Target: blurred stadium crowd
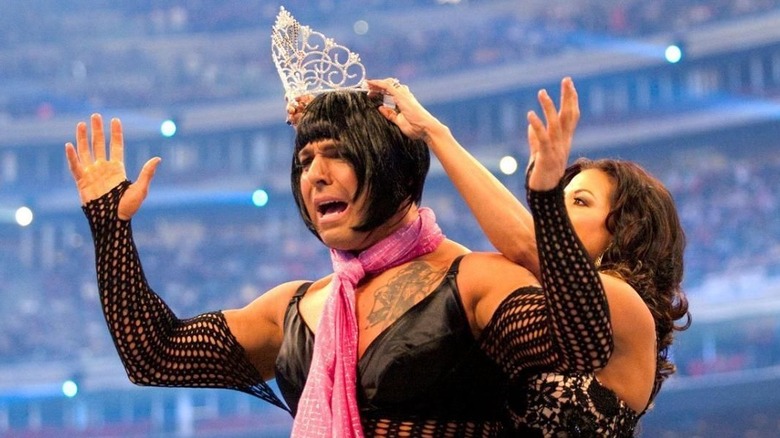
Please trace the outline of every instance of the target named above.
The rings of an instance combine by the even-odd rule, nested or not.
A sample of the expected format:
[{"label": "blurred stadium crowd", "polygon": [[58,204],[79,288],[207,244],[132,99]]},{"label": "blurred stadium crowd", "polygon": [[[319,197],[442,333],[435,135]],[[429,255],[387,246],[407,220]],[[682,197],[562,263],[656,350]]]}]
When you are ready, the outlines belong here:
[{"label": "blurred stadium crowd", "polygon": [[[270,58],[269,29],[258,24],[272,22],[280,5],[262,0],[220,2],[161,0],[116,3],[90,0],[71,0],[64,2],[33,0],[6,3],[0,21],[3,37],[0,41],[0,112],[13,116],[36,114],[47,118],[56,113],[103,107],[141,107],[163,103],[184,105],[232,98],[237,99],[278,94],[277,76]],[[421,77],[537,60],[586,47],[655,34],[683,32],[693,26],[701,26],[742,17],[758,16],[779,6],[778,0],[643,1],[639,0],[523,1],[492,0],[452,5],[430,0],[375,1],[323,0],[313,2],[294,0],[283,3],[299,20],[345,44],[360,54],[369,71],[407,81]],[[43,89],[38,85],[43,81],[51,85]]]}]

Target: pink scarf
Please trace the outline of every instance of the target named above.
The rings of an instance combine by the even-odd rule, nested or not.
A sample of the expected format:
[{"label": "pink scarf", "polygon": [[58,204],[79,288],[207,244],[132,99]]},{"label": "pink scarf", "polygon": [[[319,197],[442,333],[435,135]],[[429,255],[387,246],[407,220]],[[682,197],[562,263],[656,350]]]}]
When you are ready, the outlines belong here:
[{"label": "pink scarf", "polygon": [[334,271],[332,290],[325,304],[317,330],[312,362],[293,426],[292,437],[305,438],[317,437],[338,438],[351,438],[364,437],[357,402],[357,353],[358,331],[355,308],[355,286],[367,274],[381,272],[435,250],[445,237],[436,223],[434,213],[429,208],[420,208],[418,219],[397,231],[355,256],[348,252],[331,249],[331,255]]}]

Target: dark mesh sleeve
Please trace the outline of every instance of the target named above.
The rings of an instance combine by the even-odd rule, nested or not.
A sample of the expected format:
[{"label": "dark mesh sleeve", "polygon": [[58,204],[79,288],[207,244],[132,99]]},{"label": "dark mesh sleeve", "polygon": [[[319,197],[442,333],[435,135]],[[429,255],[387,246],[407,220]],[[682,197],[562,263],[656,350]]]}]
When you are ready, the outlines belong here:
[{"label": "dark mesh sleeve", "polygon": [[596,268],[573,229],[566,210],[562,185],[555,189],[543,192],[529,191],[528,202],[533,215],[540,262],[542,289],[527,287],[514,292],[503,301],[483,333],[482,344],[487,353],[496,360],[509,375],[513,376],[530,368],[547,367],[556,372],[573,371],[589,372],[605,366],[612,352],[613,342],[607,300]]},{"label": "dark mesh sleeve", "polygon": [[130,221],[119,220],[116,213],[119,200],[130,183],[125,181],[102,197],[88,203],[83,209],[88,219],[95,244],[96,267],[101,303],[109,330],[129,378],[134,384],[150,386],[203,387],[233,389],[246,392],[287,410],[246,356],[245,352],[230,331],[222,312],[207,313],[181,321],[147,283],[133,239]]}]

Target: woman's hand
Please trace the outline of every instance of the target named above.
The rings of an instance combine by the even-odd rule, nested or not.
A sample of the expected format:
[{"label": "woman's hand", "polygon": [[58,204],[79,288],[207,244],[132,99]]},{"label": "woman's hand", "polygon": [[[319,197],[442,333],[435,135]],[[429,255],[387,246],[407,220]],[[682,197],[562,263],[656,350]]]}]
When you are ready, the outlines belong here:
[{"label": "woman's hand", "polygon": [[432,130],[441,128],[445,126],[421,105],[406,85],[402,85],[397,79],[387,78],[387,79],[366,81],[370,93],[380,93],[391,97],[395,104],[395,108],[385,105],[379,107],[380,112],[390,121],[397,125],[406,136],[413,139],[422,139],[427,142]]},{"label": "woman's hand", "polygon": [[[123,157],[123,137],[120,119],[115,118],[111,120],[110,157],[106,158],[105,138],[102,117],[98,114],[92,114],[91,119],[91,146],[88,140],[86,123],[78,122],[76,129],[76,146],[69,142],[65,144],[66,155],[70,170],[73,176],[83,205],[102,196],[122,182],[127,179],[125,169]],[[140,207],[148,192],[150,182],[161,159],[156,156],[145,163],[136,182],[130,185],[122,197],[118,207],[118,217],[123,220],[129,220]]]},{"label": "woman's hand", "polygon": [[296,97],[292,102],[288,102],[286,109],[287,111],[287,124],[295,127],[298,123],[304,112],[309,103],[314,99],[314,96],[310,94],[300,96]]},{"label": "woman's hand", "polygon": [[538,99],[547,122],[547,127],[533,110],[528,112],[528,137],[530,153],[529,167],[533,164],[528,180],[528,187],[533,190],[542,191],[553,189],[557,186],[564,174],[567,164],[574,132],[580,117],[577,93],[571,78],[567,77],[562,80],[561,87],[561,107],[559,112],[555,109],[555,105],[545,89],[538,92]]}]

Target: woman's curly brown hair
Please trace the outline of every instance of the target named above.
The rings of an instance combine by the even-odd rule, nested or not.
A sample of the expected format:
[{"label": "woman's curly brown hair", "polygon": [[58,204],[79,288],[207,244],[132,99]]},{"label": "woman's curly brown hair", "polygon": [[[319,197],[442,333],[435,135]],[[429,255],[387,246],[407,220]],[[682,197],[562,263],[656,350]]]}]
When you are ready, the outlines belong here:
[{"label": "woman's curly brown hair", "polygon": [[[673,332],[687,329],[691,322],[687,299],[681,287],[683,276],[683,257],[686,241],[672,196],[662,183],[635,163],[609,159],[592,160],[580,159],[567,169],[564,179],[566,185],[577,174],[586,169],[597,169],[606,173],[615,183],[610,212],[606,220],[606,226],[613,237],[608,247],[601,257],[599,271],[620,277],[637,291],[649,308],[655,321],[658,357],[657,363],[655,395],[665,379],[675,372],[675,366],[668,358],[668,350],[673,340]],[[679,325],[675,322],[683,318],[684,322]]]}]

